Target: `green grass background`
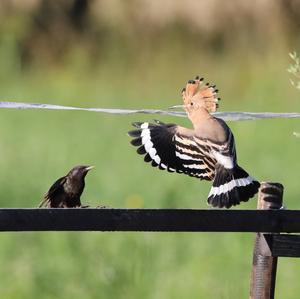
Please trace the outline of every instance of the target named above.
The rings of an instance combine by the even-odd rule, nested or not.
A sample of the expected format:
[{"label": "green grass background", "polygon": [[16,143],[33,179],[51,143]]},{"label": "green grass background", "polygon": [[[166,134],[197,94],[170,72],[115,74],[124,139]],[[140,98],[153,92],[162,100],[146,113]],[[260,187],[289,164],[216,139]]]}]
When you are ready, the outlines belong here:
[{"label": "green grass background", "polygon": [[[67,233],[42,232],[38,233],[0,233],[0,298],[20,299],[35,298],[143,298],[147,299],[172,298],[248,298],[254,234],[242,233],[129,233],[71,232]],[[105,61],[91,69],[86,66],[82,52],[75,50],[63,67],[36,66],[25,72],[19,67],[13,44],[7,43],[0,50],[0,99],[7,100],[47,103],[88,107],[131,108],[163,108],[181,103],[180,91],[187,80],[198,74],[204,76],[209,82],[217,84],[222,99],[220,111],[256,111],[291,112],[300,111],[300,92],[291,87],[286,69],[289,63],[288,48],[260,53],[250,49],[239,49],[230,53],[212,54],[194,47],[185,48],[186,43],[161,46],[155,51],[143,53],[127,63],[119,52],[108,55]],[[131,129],[131,122],[156,118],[190,127],[188,119],[146,115],[123,116],[71,111],[56,111],[0,110],[0,207],[36,207],[52,182],[77,164],[91,164],[97,167],[88,174],[82,201],[93,206],[101,204],[117,208],[207,208],[206,199],[211,184],[181,175],[160,171],[146,164],[130,145],[126,132]],[[299,159],[300,139],[295,138],[291,132],[300,131],[300,121],[279,119],[228,123],[235,134],[239,163],[259,180],[281,182],[285,187],[284,202],[289,209],[299,209]],[[283,259],[279,260],[276,292],[278,298],[296,299],[300,291],[299,279],[300,263],[297,259]],[[256,198],[236,208],[256,209]]]}]

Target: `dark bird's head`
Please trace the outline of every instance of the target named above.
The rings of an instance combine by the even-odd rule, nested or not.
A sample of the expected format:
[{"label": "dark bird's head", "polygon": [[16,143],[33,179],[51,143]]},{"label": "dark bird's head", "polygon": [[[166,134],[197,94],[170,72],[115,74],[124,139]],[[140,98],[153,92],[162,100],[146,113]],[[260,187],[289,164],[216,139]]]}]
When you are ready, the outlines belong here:
[{"label": "dark bird's head", "polygon": [[71,178],[75,178],[79,180],[82,179],[84,179],[89,170],[90,170],[95,167],[94,166],[78,165],[80,166],[75,166],[75,167],[71,169],[67,175],[67,177]]}]

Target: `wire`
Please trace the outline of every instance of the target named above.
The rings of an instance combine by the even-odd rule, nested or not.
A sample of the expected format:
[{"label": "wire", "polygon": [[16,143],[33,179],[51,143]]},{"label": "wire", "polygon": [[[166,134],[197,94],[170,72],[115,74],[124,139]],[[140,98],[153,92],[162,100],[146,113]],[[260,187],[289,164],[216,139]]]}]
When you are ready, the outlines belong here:
[{"label": "wire", "polygon": [[[101,108],[86,108],[70,106],[55,105],[51,104],[31,103],[14,102],[4,101],[0,101],[0,109],[31,109],[54,110],[62,110],[83,111],[103,113],[116,114],[122,115],[131,114],[156,114],[173,116],[180,117],[187,117],[186,113],[182,111],[168,111],[156,109],[123,109]],[[300,118],[300,113],[295,112],[289,113],[258,112],[214,112],[213,115],[226,121],[236,121],[251,120],[262,119],[285,118]]]}]

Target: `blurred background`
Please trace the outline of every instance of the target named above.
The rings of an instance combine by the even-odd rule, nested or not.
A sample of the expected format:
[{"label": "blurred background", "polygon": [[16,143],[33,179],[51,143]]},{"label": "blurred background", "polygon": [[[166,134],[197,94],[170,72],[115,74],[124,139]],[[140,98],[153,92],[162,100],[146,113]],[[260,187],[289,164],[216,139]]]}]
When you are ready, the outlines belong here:
[{"label": "blurred background", "polygon": [[[111,108],[146,108],[161,109],[181,103],[180,92],[186,81],[199,74],[211,83],[217,84],[221,99],[220,111],[245,111],[300,112],[300,91],[292,86],[287,68],[291,62],[288,53],[300,49],[300,1],[284,0],[220,1],[96,0],[45,1],[41,0],[0,0],[0,101],[18,101]],[[41,233],[1,233],[0,238],[0,293],[2,298],[81,298],[248,298],[254,235],[238,233],[63,233],[45,232]],[[160,171],[147,165],[129,144],[126,132],[131,129],[131,121],[151,120],[151,116],[120,116],[74,111],[0,110],[0,207],[36,207],[51,184],[77,164],[91,164],[97,167],[88,174],[82,201],[93,206],[101,204],[115,208],[207,208],[206,199],[211,184],[192,178]],[[292,135],[300,130],[299,120],[281,120],[238,121],[229,123],[235,135],[240,165],[258,179],[283,183],[285,187],[285,205],[292,209],[300,209],[299,170],[299,158],[300,140]],[[276,292],[279,298],[297,298],[300,288],[299,281],[300,263],[297,259],[283,259],[279,260]],[[188,119],[153,116],[162,120],[190,126]],[[236,208],[256,209],[256,199]]]}]

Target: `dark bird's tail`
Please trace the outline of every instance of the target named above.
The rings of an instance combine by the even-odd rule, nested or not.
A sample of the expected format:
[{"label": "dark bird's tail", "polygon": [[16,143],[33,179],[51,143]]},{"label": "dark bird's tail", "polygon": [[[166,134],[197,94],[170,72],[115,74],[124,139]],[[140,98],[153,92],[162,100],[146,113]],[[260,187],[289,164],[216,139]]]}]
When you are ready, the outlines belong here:
[{"label": "dark bird's tail", "polygon": [[49,199],[47,197],[43,197],[45,198],[39,203],[38,208],[46,207],[48,203]]},{"label": "dark bird's tail", "polygon": [[231,169],[224,168],[222,165],[218,164],[216,166],[216,172],[212,187],[208,196],[208,203],[214,207],[224,208],[229,208],[234,205],[238,205],[242,201],[247,201],[251,198],[257,193],[260,186],[260,183],[250,176],[247,172],[237,165]]}]

